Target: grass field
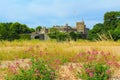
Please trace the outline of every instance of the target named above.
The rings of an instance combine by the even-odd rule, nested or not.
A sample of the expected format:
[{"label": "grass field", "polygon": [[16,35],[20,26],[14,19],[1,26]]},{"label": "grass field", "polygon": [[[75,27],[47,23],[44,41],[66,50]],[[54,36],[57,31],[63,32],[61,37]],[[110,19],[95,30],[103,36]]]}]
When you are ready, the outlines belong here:
[{"label": "grass field", "polygon": [[113,54],[118,56],[119,58],[120,54],[120,42],[106,41],[91,42],[89,41],[81,41],[73,42],[75,41],[67,42],[63,42],[47,41],[32,40],[30,41],[12,41],[14,42],[4,41],[0,42],[0,60],[13,60],[17,58],[21,59],[30,58],[32,54],[39,55],[40,57],[40,53],[43,54],[41,53],[45,54],[46,53],[50,54],[54,54],[52,58],[56,57],[57,58],[63,57],[68,58],[72,56],[81,52],[95,50],[100,51],[109,52]]},{"label": "grass field", "polygon": [[[65,64],[63,63],[75,62],[73,59],[74,57],[80,53],[84,52],[93,51],[93,50],[95,51],[102,52],[102,51],[106,53],[111,53],[111,56],[115,56],[116,57],[118,62],[120,61],[120,42],[108,41],[99,41],[93,42],[81,40],[82,41],[73,42],[75,41],[65,42],[48,41],[44,41],[34,40],[29,41],[25,40],[27,41],[11,41],[13,42],[5,41],[1,41],[0,44],[0,61],[10,61],[20,59],[29,59],[34,56],[36,58],[41,58],[47,61],[49,65],[54,64],[52,63],[59,60],[61,65]],[[79,59],[77,60],[75,61],[77,62],[84,62],[84,60],[83,59]],[[111,57],[110,59],[112,59]],[[2,71],[4,71],[3,69]]]}]

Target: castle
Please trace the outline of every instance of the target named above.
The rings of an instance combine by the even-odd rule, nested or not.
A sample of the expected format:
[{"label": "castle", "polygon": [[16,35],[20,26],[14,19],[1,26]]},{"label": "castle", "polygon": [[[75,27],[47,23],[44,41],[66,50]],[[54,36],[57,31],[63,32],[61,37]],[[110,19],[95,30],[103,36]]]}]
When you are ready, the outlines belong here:
[{"label": "castle", "polygon": [[[61,32],[67,32],[65,33],[72,32],[78,32],[82,34],[82,38],[87,38],[87,35],[89,30],[88,27],[87,29],[85,24],[84,21],[80,22],[76,22],[76,27],[72,27],[67,24],[64,26],[52,26],[57,29]],[[45,40],[49,38],[47,35],[48,32],[49,34],[49,28],[44,27],[39,31],[40,30],[35,30],[37,31],[31,34],[31,39],[38,39]]]}]

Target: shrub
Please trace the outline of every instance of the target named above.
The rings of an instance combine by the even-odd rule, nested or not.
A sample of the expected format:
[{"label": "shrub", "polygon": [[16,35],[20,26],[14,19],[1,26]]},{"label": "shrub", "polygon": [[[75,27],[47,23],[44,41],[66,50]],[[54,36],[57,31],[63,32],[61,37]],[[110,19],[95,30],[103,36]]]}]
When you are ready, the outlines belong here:
[{"label": "shrub", "polygon": [[30,40],[30,35],[28,34],[20,34],[19,36],[21,37],[18,39],[29,40]]},{"label": "shrub", "polygon": [[85,80],[106,80],[110,78],[111,74],[110,70],[110,66],[107,65],[103,63],[94,63],[90,64],[84,64],[81,76],[79,73],[79,77],[80,77]]},{"label": "shrub", "polygon": [[85,59],[84,60],[84,61],[81,72],[78,72],[78,77],[83,79],[84,80],[108,80],[111,76],[113,73],[115,68],[119,68],[120,66],[118,62],[117,64],[117,58],[110,53],[105,53],[102,51],[103,52],[98,52],[95,50],[91,51],[89,51],[83,54],[84,53],[77,54],[79,55],[81,60]]},{"label": "shrub", "polygon": [[8,76],[7,75],[6,80],[54,80],[55,78],[55,69],[54,71],[51,67],[50,69],[50,66],[47,65],[45,61],[38,59],[36,59],[32,58],[31,61],[31,67],[27,70],[24,69],[19,67],[20,72],[18,73],[14,73],[14,75],[12,76]]}]

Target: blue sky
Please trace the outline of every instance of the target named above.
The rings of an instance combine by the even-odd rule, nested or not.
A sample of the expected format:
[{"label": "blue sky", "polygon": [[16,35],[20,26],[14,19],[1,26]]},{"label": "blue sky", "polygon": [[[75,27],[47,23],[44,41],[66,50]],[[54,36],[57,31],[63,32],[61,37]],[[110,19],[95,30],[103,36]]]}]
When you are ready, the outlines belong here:
[{"label": "blue sky", "polygon": [[52,27],[54,25],[65,25],[67,22],[70,26],[74,26],[76,25],[76,21],[82,21],[82,19],[84,20],[86,25],[88,28],[92,28],[94,24],[98,23],[102,23],[103,22],[103,18],[104,14],[105,13],[109,11],[120,11],[120,0],[0,0],[0,22],[19,22],[23,24],[27,24],[29,27],[33,27],[33,28],[39,25],[48,27]]}]

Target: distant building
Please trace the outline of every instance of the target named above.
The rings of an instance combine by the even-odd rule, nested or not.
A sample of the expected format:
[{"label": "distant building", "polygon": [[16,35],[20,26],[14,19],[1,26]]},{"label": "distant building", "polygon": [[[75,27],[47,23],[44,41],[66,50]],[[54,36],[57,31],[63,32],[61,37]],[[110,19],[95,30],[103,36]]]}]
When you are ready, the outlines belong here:
[{"label": "distant building", "polygon": [[[76,22],[76,27],[72,27],[67,24],[64,26],[52,26],[57,29],[61,32],[67,32],[65,33],[74,32],[78,32],[82,34],[82,38],[87,38],[87,36],[89,29],[85,27],[87,26],[85,25],[84,21],[80,22]],[[37,31],[31,34],[31,39],[39,39],[44,40],[48,39],[47,33],[49,33],[49,29],[45,27],[44,27],[39,31],[35,30]]]},{"label": "distant building", "polygon": [[76,32],[78,31],[76,29],[71,27],[70,25],[69,27],[67,23],[65,26],[52,26],[57,29],[61,32],[73,32],[71,31]]}]

